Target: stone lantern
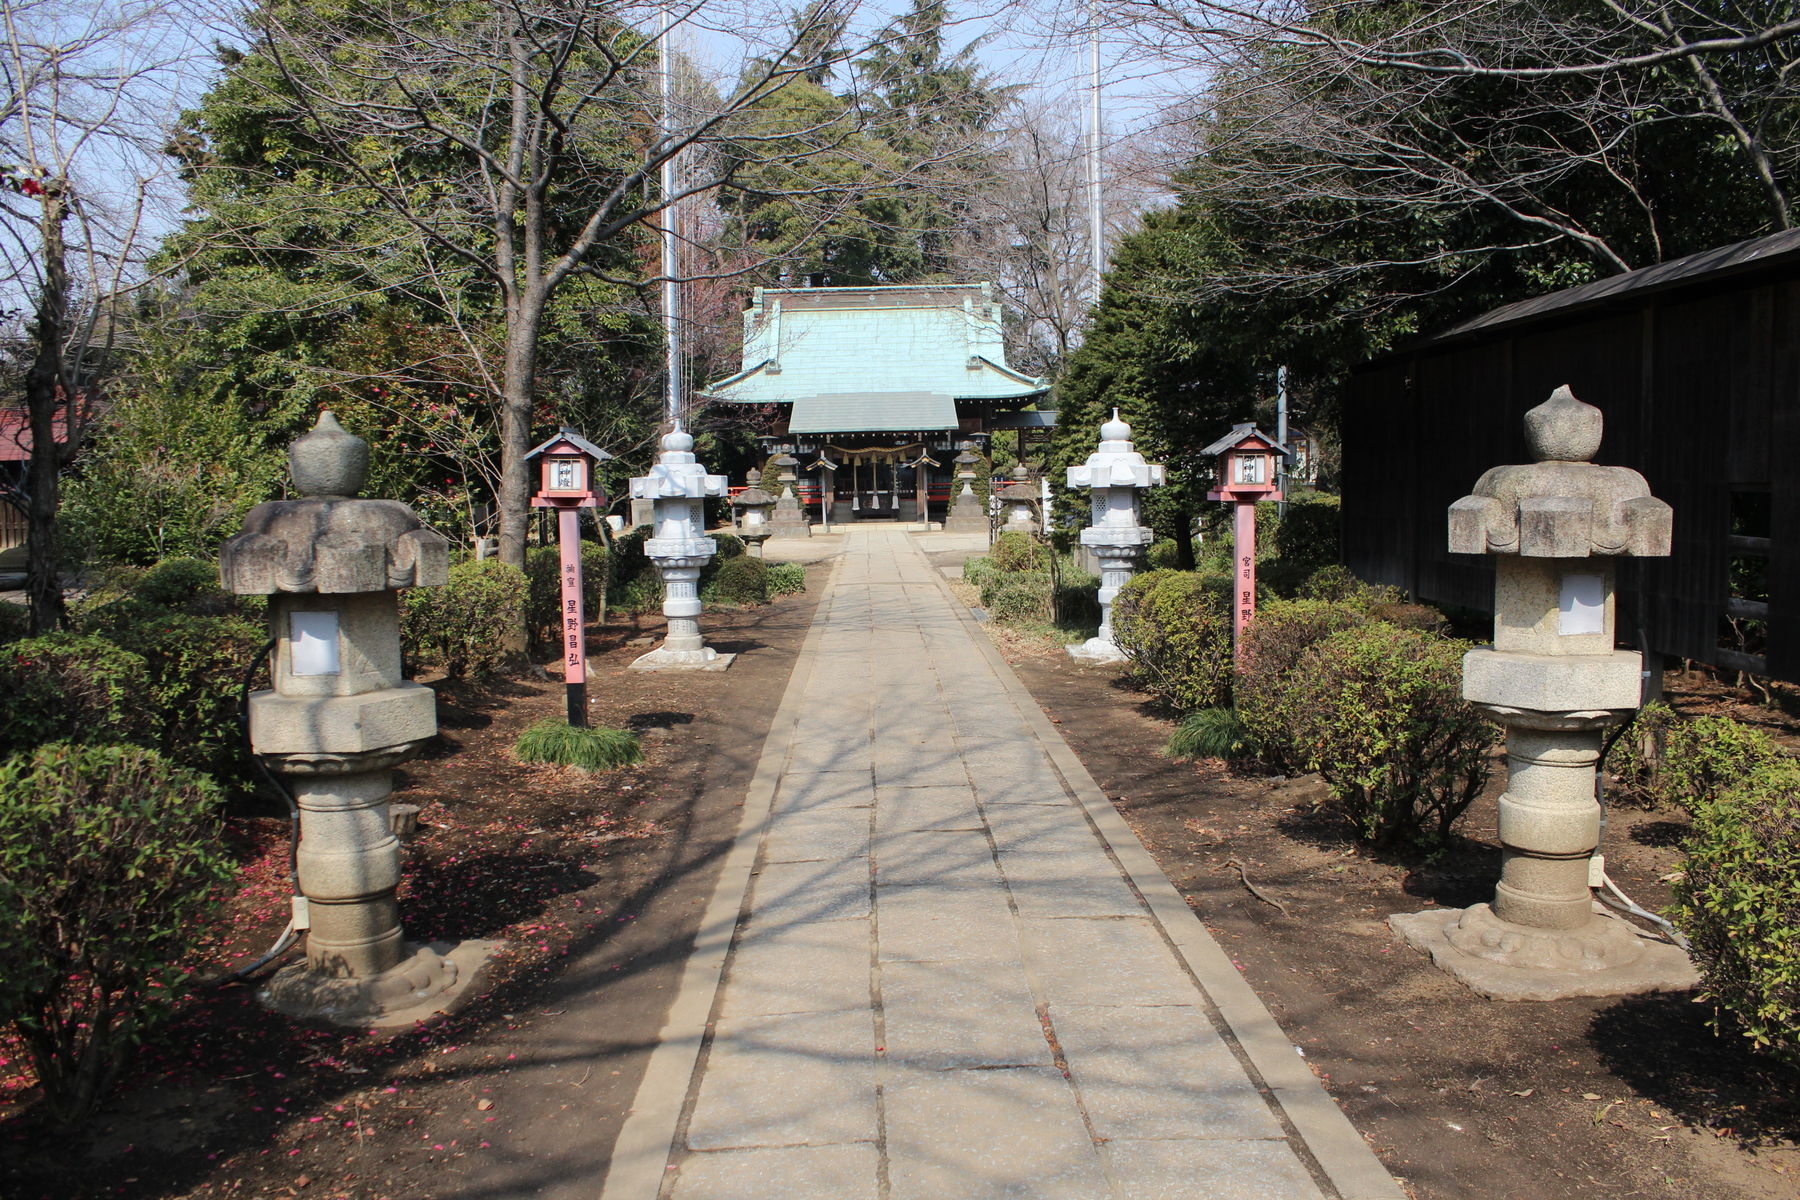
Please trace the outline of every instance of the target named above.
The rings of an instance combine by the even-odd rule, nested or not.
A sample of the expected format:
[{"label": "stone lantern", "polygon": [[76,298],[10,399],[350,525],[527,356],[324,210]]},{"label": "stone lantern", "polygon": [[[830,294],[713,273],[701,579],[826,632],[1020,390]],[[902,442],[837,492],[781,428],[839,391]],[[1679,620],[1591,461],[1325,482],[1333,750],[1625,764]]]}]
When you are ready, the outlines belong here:
[{"label": "stone lantern", "polygon": [[800,462],[792,454],[784,452],[770,461],[778,473],[775,493],[777,497],[771,520],[772,535],[778,537],[811,537],[811,530],[807,515],[799,500],[797,470]]},{"label": "stone lantern", "polygon": [[732,499],[732,506],[736,514],[737,536],[746,543],[750,556],[763,557],[763,543],[771,536],[770,511],[776,503],[775,499],[760,487],[761,471],[752,467],[747,476],[747,486]]},{"label": "stone lantern", "polygon": [[249,697],[251,748],[289,787],[299,812],[297,927],[306,929],[306,960],[279,972],[261,994],[266,1003],[287,1014],[366,1026],[412,1023],[442,1009],[469,984],[491,945],[421,947],[405,943],[395,895],[401,858],[388,811],[394,766],[415,756],[436,733],[434,692],[402,677],[396,592],[404,587],[446,584],[449,544],[398,501],[355,498],[367,478],[369,447],[327,413],[289,449],[290,474],[301,499],[263,503],[247,513],[242,530],[221,548],[221,582],[234,594],[266,595],[274,650],[271,666],[273,688]]},{"label": "stone lantern", "polygon": [[1602,881],[1596,852],[1601,816],[1594,783],[1604,730],[1629,718],[1641,698],[1641,654],[1615,649],[1615,557],[1668,555],[1673,515],[1635,470],[1592,464],[1602,439],[1603,415],[1563,387],[1524,417],[1533,464],[1491,468],[1449,512],[1449,549],[1454,553],[1496,555],[1494,642],[1465,655],[1463,696],[1506,728],[1509,783],[1498,805],[1503,874],[1493,902],[1463,910],[1397,915],[1389,919],[1396,930],[1477,992],[1499,999],[1548,999],[1574,995],[1612,995],[1693,986],[1696,976],[1683,950],[1641,935],[1624,921],[1597,913],[1590,890]]},{"label": "stone lantern", "polygon": [[952,462],[955,470],[953,486],[954,498],[944,524],[945,532],[986,532],[989,527],[989,517],[972,487],[976,477],[976,468],[983,460],[974,450],[973,442],[963,441],[959,446],[959,452]]},{"label": "stone lantern", "polygon": [[1029,484],[1027,468],[1021,464],[1014,469],[1012,483],[994,493],[995,497],[1002,506],[1004,518],[1000,527],[1000,532],[1020,532],[1033,535],[1038,532],[1037,508],[1039,499],[1036,490]]},{"label": "stone lantern", "polygon": [[662,610],[668,622],[664,643],[631,663],[632,670],[688,669],[723,670],[735,656],[719,653],[704,644],[698,620],[702,607],[697,585],[701,568],[716,551],[716,540],[705,536],[704,502],[707,497],[724,497],[727,491],[725,476],[709,475],[691,451],[695,440],[678,426],[661,440],[662,452],[646,476],[630,479],[630,496],[653,502],[653,536],[644,542],[645,553],[656,565],[664,583],[665,597]]},{"label": "stone lantern", "polygon": [[1147,464],[1130,440],[1131,430],[1114,409],[1112,419],[1101,426],[1099,447],[1083,465],[1067,468],[1067,483],[1072,488],[1090,488],[1092,524],[1080,533],[1081,544],[1091,548],[1099,560],[1101,583],[1098,595],[1102,615],[1098,634],[1079,647],[1069,647],[1072,656],[1098,661],[1118,661],[1124,657],[1112,637],[1111,604],[1132,573],[1142,553],[1153,537],[1152,531],[1139,523],[1140,493],[1165,482],[1165,468],[1159,464]]}]

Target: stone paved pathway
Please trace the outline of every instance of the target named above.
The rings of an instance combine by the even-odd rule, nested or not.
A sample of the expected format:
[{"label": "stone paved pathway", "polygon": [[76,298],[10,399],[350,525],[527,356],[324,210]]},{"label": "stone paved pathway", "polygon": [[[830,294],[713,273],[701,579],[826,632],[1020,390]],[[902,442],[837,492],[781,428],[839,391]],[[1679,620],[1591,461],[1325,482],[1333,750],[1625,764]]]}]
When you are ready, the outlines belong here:
[{"label": "stone paved pathway", "polygon": [[744,830],[614,1159],[603,1200],[1319,1200],[1399,1200],[1395,1186],[977,628],[972,625],[909,534],[896,530],[852,529],[748,797]]}]

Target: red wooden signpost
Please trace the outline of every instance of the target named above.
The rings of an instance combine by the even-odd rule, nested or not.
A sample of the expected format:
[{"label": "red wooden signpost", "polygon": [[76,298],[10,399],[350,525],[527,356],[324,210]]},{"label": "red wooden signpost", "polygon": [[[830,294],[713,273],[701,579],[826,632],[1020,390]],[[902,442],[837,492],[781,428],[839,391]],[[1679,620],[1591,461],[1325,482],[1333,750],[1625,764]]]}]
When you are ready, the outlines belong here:
[{"label": "red wooden signpost", "polygon": [[1255,514],[1257,502],[1283,500],[1277,473],[1278,457],[1291,453],[1250,423],[1237,424],[1228,435],[1204,449],[1203,454],[1220,456],[1216,484],[1206,498],[1234,504],[1234,541],[1233,646],[1238,665],[1242,667],[1242,633],[1254,617],[1256,605],[1255,574],[1256,548]]},{"label": "red wooden signpost", "polygon": [[567,700],[567,719],[570,726],[587,727],[585,623],[580,534],[580,509],[606,505],[606,496],[592,484],[593,465],[613,456],[566,428],[529,453],[541,462],[540,491],[532,498],[532,506],[557,509],[561,594],[561,642]]}]

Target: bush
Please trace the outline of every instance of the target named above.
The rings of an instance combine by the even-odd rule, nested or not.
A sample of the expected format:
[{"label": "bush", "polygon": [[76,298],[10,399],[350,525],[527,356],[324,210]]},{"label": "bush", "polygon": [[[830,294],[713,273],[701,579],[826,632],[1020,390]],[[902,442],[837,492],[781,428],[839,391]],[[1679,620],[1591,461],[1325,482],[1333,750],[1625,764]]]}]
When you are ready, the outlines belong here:
[{"label": "bush", "polygon": [[15,642],[0,652],[0,734],[0,756],[18,753],[48,742],[69,741],[104,743],[143,742],[150,736],[152,721],[140,699],[149,688],[149,674],[143,658],[95,635],[57,633]]},{"label": "bush", "polygon": [[[528,581],[526,612],[527,628],[535,652],[554,651],[561,646],[562,632],[561,556],[557,546],[539,546],[527,549],[525,571]],[[581,547],[583,608],[588,620],[602,619],[599,607],[607,587],[610,564],[606,549],[598,543],[583,541]]]},{"label": "bush", "polygon": [[1285,514],[1275,526],[1272,539],[1274,556],[1287,566],[1303,570],[1309,575],[1340,560],[1339,529],[1339,499],[1335,496],[1315,493],[1289,501]]},{"label": "bush", "polygon": [[1164,538],[1155,540],[1146,551],[1146,565],[1148,569],[1179,569],[1179,547],[1173,539]]},{"label": "bush", "polygon": [[602,727],[596,728],[575,727],[562,720],[552,718],[538,722],[527,729],[515,742],[514,753],[521,761],[573,766],[588,770],[607,770],[641,761],[642,753],[639,738],[631,732]]},{"label": "bush", "polygon": [[1299,716],[1291,676],[1292,669],[1316,643],[1338,632],[1366,622],[1367,617],[1351,604],[1322,600],[1273,600],[1260,607],[1243,635],[1243,670],[1235,682],[1236,712],[1248,738],[1255,742],[1261,759],[1274,769],[1290,773],[1303,769],[1307,755],[1294,727]]},{"label": "bush", "polygon": [[981,588],[981,603],[994,621],[1011,624],[1030,624],[1049,623],[1053,618],[1051,581],[1047,571],[1019,571],[991,573]]},{"label": "bush", "polygon": [[203,777],[172,767],[153,751],[136,747],[52,744],[0,763],[0,961],[0,1017],[11,1022],[26,1046],[50,1113],[64,1127],[74,1126],[105,1095],[142,1030],[164,1011],[183,979],[175,965],[230,867],[217,845],[217,793]]},{"label": "bush", "polygon": [[142,707],[149,743],[178,765],[205,772],[219,782],[235,788],[251,787],[255,772],[238,718],[245,673],[268,635],[262,626],[238,616],[197,616],[167,609],[141,610],[137,620],[112,626],[108,639],[145,662],[148,684],[134,702]]},{"label": "bush", "polygon": [[230,611],[233,598],[221,588],[219,568],[216,563],[196,558],[172,558],[160,561],[142,574],[132,587],[132,594],[139,600],[166,608],[192,612],[219,613]]},{"label": "bush", "polygon": [[709,591],[719,602],[743,605],[765,605],[769,599],[768,569],[761,559],[741,555],[726,560],[719,566],[710,583]]},{"label": "bush", "polygon": [[1000,572],[990,557],[978,557],[966,560],[963,565],[962,575],[963,581],[980,590],[993,577]]},{"label": "bush", "polygon": [[1300,598],[1353,604],[1365,610],[1379,604],[1400,604],[1405,596],[1399,589],[1383,585],[1367,584],[1355,576],[1347,567],[1340,564],[1332,564],[1314,571],[1298,591]]},{"label": "bush", "polygon": [[1453,823],[1476,797],[1488,778],[1488,755],[1496,732],[1461,696],[1461,660],[1468,644],[1378,622],[1344,629],[1320,640],[1304,653],[1290,673],[1293,745],[1305,756],[1307,768],[1319,771],[1359,836],[1379,846],[1430,849],[1447,841]]},{"label": "bush", "polygon": [[1006,572],[1047,569],[1047,550],[1036,539],[1025,533],[1014,530],[1002,532],[996,537],[988,556],[996,570]]},{"label": "bush", "polygon": [[1785,760],[1786,756],[1765,732],[1726,717],[1702,717],[1672,722],[1668,728],[1656,788],[1659,799],[1697,815],[1711,805],[1720,794],[1759,767]]},{"label": "bush", "polygon": [[1759,1048],[1800,1067],[1800,762],[1786,758],[1761,762],[1712,801],[1696,808],[1683,877],[1675,885],[1673,919],[1691,941],[1691,951],[1701,970],[1703,993],[1735,1017],[1744,1034]]},{"label": "bush", "polygon": [[1192,710],[1224,705],[1230,697],[1232,669],[1231,624],[1228,589],[1219,589],[1192,572],[1151,571],[1134,577],[1120,592],[1112,608],[1114,641],[1130,660],[1133,678],[1150,692],[1177,709]]},{"label": "bush", "polygon": [[776,563],[770,564],[765,562],[767,569],[768,590],[771,598],[793,593],[804,592],[806,585],[805,570],[803,565],[798,563]]},{"label": "bush", "polygon": [[1628,804],[1654,808],[1666,803],[1662,791],[1661,769],[1668,730],[1679,719],[1668,705],[1660,701],[1653,701],[1642,706],[1633,719],[1612,744],[1602,765],[1609,781],[1606,793],[1608,803]]},{"label": "bush", "polygon": [[1179,761],[1203,758],[1231,759],[1244,756],[1254,750],[1254,744],[1236,712],[1228,708],[1208,708],[1186,715],[1165,745],[1164,754]]},{"label": "bush", "polygon": [[745,555],[747,551],[746,544],[741,538],[734,534],[726,532],[716,532],[709,535],[716,541],[716,549],[713,562],[722,562]]},{"label": "bush", "polygon": [[484,678],[498,672],[524,623],[529,584],[523,571],[492,558],[452,564],[447,586],[410,588],[402,594],[401,619],[402,641],[410,659],[438,664],[450,678]]},{"label": "bush", "polygon": [[1098,577],[1075,569],[1072,560],[1066,560],[1056,586],[1053,606],[1058,622],[1080,628],[1098,627],[1100,619],[1098,592],[1100,581]]},{"label": "bush", "polygon": [[16,641],[26,637],[30,632],[30,611],[28,607],[10,602],[0,601],[0,645]]}]

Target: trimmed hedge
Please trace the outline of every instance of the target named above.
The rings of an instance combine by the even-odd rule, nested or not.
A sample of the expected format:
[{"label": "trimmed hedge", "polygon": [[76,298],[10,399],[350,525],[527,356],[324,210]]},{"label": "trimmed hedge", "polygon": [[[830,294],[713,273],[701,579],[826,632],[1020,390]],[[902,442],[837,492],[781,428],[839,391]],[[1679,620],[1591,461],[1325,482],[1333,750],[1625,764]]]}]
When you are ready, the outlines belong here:
[{"label": "trimmed hedge", "polygon": [[1684,874],[1674,887],[1673,919],[1691,941],[1691,952],[1701,969],[1703,993],[1734,1018],[1743,1033],[1757,1048],[1800,1067],[1800,762],[1787,757],[1760,762],[1710,801],[1694,809]]},{"label": "trimmed hedge", "polygon": [[157,721],[141,699],[150,688],[150,673],[143,658],[102,637],[89,634],[57,633],[18,641],[0,651],[0,731],[0,755],[17,754],[48,742],[139,743],[146,741]]},{"label": "trimmed hedge", "polygon": [[401,630],[403,644],[411,660],[440,666],[451,678],[485,678],[498,672],[508,657],[510,645],[524,626],[530,584],[524,572],[495,558],[457,562],[450,567],[447,586],[408,588],[401,596]]},{"label": "trimmed hedge", "polygon": [[0,1018],[10,1022],[26,1046],[42,1090],[44,1106],[60,1126],[73,1127],[106,1095],[142,1030],[163,1013],[185,979],[176,964],[231,868],[217,841],[219,796],[210,782],[141,747],[52,743],[0,763],[0,962]]},{"label": "trimmed hedge", "polygon": [[765,605],[769,599],[768,569],[763,560],[741,554],[720,564],[714,573],[707,590],[712,598],[724,603],[744,605]]},{"label": "trimmed hedge", "polygon": [[1379,846],[1431,849],[1447,841],[1453,824],[1485,786],[1496,730],[1461,697],[1461,660],[1469,644],[1379,622],[1343,629],[1316,642],[1291,669],[1289,734],[1308,767],[1320,773],[1358,836]]},{"label": "trimmed hedge", "polygon": [[1298,702],[1289,673],[1315,644],[1340,631],[1366,623],[1369,616],[1354,605],[1339,601],[1308,599],[1285,600],[1273,599],[1261,605],[1244,635],[1244,669],[1235,683],[1237,716],[1249,740],[1256,744],[1263,762],[1288,774],[1303,769],[1308,757],[1296,729]]},{"label": "trimmed hedge", "polygon": [[1048,549],[1030,535],[1014,530],[999,533],[987,556],[996,570],[1004,572],[1040,570],[1048,570]]},{"label": "trimmed hedge", "polygon": [[1197,573],[1159,570],[1133,576],[1114,601],[1112,617],[1114,640],[1127,657],[1134,681],[1173,707],[1185,711],[1221,706],[1229,701],[1232,682],[1231,618],[1228,586],[1222,588]]}]

